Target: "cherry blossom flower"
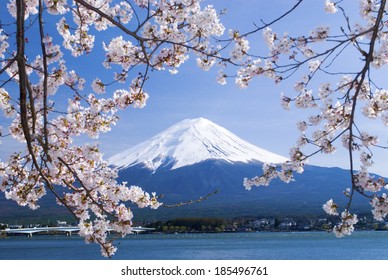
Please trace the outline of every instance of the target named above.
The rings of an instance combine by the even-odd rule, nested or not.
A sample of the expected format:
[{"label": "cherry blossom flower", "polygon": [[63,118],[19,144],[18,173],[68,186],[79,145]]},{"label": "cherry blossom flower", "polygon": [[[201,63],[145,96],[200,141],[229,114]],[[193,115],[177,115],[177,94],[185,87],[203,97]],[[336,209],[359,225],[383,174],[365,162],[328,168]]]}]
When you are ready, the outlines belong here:
[{"label": "cherry blossom flower", "polygon": [[331,199],[327,201],[323,206],[324,207],[322,207],[325,212],[329,215],[339,215],[338,211],[337,213],[337,209],[338,205],[333,202],[333,199]]},{"label": "cherry blossom flower", "polygon": [[336,4],[333,2],[329,0],[326,0],[325,3],[325,11],[328,13],[332,13],[332,14],[337,12],[339,10],[336,8]]},{"label": "cherry blossom flower", "polygon": [[93,81],[92,86],[92,87],[94,91],[95,92],[99,94],[105,93],[105,84],[103,84],[99,78],[97,78]]},{"label": "cherry blossom flower", "polygon": [[318,69],[321,64],[321,61],[319,60],[311,60],[313,61],[309,61],[309,68],[310,72],[314,72]]}]

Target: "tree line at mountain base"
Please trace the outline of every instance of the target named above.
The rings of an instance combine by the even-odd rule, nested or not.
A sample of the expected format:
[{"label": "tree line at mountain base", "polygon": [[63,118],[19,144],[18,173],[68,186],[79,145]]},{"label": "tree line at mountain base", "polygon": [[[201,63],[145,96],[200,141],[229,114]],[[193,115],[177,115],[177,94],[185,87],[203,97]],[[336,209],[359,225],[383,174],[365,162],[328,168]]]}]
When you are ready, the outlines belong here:
[{"label": "tree line at mountain base", "polygon": [[[330,231],[332,227],[337,221],[336,217],[313,216],[309,217],[287,217],[240,217],[229,220],[221,218],[201,217],[189,217],[173,219],[164,222],[160,221],[146,224],[147,227],[152,227],[157,230],[154,232],[165,233],[176,233],[219,232],[238,232],[263,231]],[[370,215],[360,216],[360,218],[356,228],[362,230],[388,230],[388,223],[375,221]]]}]

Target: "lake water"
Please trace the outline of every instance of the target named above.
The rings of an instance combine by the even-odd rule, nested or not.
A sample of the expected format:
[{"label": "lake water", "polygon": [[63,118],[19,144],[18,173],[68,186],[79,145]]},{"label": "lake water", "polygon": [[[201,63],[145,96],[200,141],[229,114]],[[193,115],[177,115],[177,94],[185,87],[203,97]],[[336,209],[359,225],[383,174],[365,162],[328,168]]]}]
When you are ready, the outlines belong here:
[{"label": "lake water", "polygon": [[[130,235],[123,239],[119,238],[115,243],[118,248],[118,252],[112,259],[131,260],[216,260],[224,259],[239,260],[334,260],[363,260],[367,259],[374,260],[379,259],[388,260],[388,232],[358,231],[351,236],[339,239],[330,233],[318,232],[236,233],[204,234],[187,234],[165,235],[150,234]],[[31,238],[23,236],[13,236],[0,240],[0,260],[87,260],[102,259],[98,245],[84,243],[83,239],[75,235],[70,237],[64,236],[42,236],[36,235]]]}]

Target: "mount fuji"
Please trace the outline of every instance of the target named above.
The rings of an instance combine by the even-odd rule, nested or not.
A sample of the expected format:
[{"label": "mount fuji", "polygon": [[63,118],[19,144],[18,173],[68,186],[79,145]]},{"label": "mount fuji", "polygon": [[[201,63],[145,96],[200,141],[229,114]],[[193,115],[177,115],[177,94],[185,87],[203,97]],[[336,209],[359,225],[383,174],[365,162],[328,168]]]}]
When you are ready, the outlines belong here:
[{"label": "mount fuji", "polygon": [[243,140],[224,128],[204,118],[199,118],[195,119],[186,119],[172,126],[148,140],[110,158],[109,163],[113,166],[123,169],[141,164],[146,168],[154,172],[160,168],[167,167],[172,170],[202,162],[208,160],[222,160],[229,163],[248,163],[252,162],[271,163],[280,163],[286,161],[286,158],[257,147]]},{"label": "mount fuji", "polygon": [[[301,175],[296,176],[296,180],[288,184],[275,180],[270,186],[246,191],[243,186],[243,178],[260,175],[263,163],[281,163],[288,159],[248,143],[226,129],[204,118],[184,120],[170,127],[151,138],[135,146],[112,157],[107,161],[119,170],[119,180],[140,186],[149,192],[155,192],[164,195],[162,201],[166,204],[177,204],[203,197],[218,190],[218,193],[199,203],[177,208],[163,208],[156,211],[149,211],[145,209],[136,212],[137,217],[143,217],[148,218],[153,215],[159,219],[181,216],[215,216],[232,217],[249,215],[264,216],[293,215],[324,215],[321,205],[331,198],[339,203],[347,201],[342,191],[348,186],[349,171],[338,168],[329,168],[314,166],[305,166],[305,172]],[[370,207],[367,201],[355,199],[354,206],[369,212]]]}]

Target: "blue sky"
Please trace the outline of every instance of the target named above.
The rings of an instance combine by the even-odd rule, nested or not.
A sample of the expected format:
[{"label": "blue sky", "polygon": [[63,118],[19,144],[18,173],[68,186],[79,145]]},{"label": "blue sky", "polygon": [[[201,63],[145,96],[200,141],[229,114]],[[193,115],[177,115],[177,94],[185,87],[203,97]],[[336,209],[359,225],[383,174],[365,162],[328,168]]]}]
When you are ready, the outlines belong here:
[{"label": "blue sky", "polygon": [[[260,147],[282,155],[287,156],[289,150],[294,144],[299,134],[296,128],[296,122],[303,119],[306,113],[299,110],[284,111],[280,105],[280,92],[293,94],[292,87],[296,80],[300,78],[301,73],[280,85],[276,85],[271,81],[265,78],[257,79],[246,89],[239,89],[231,79],[225,86],[217,84],[216,77],[218,70],[204,72],[197,67],[192,54],[191,60],[182,66],[177,75],[172,75],[167,72],[152,72],[145,90],[151,95],[146,107],[142,109],[130,109],[120,113],[120,120],[111,132],[100,136],[98,142],[103,153],[108,157],[143,141],[172,125],[186,118],[204,117],[228,129],[247,141]],[[227,14],[223,16],[222,20],[227,30],[231,28],[243,31],[248,31],[254,28],[253,23],[267,22],[280,15],[294,5],[297,1],[283,0],[245,0],[241,1],[229,0],[207,0],[202,4],[213,4],[217,10],[227,8]],[[341,15],[328,15],[324,13],[324,1],[310,0],[305,0],[298,9],[281,22],[274,25],[273,29],[281,34],[286,31],[296,35],[306,34],[320,24],[333,25],[341,23],[344,25]],[[327,156],[318,156],[310,161],[311,164],[330,166],[348,167],[346,153],[338,152],[333,155]],[[92,54],[81,61],[65,58],[75,66],[83,65],[83,70],[87,73],[92,69],[102,69],[102,57]],[[262,33],[260,32],[250,38],[251,49],[267,54],[266,48],[262,39]],[[12,141],[4,139],[0,149],[0,157],[4,158],[7,153],[14,148]],[[374,171],[386,175],[384,154],[379,154]],[[354,0],[352,9],[356,17],[358,9]],[[1,17],[5,11],[0,11]],[[375,130],[374,123],[371,128]],[[90,76],[89,82],[93,80]]]}]

